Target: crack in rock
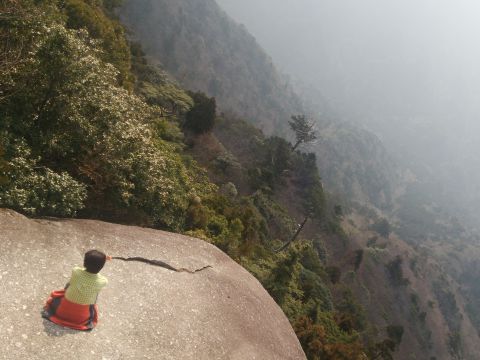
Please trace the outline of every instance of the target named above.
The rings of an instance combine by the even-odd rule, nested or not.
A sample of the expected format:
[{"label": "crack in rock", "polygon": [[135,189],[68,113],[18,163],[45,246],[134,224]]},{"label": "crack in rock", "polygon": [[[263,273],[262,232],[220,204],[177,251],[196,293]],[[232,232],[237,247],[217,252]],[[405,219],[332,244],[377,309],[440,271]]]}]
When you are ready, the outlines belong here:
[{"label": "crack in rock", "polygon": [[131,261],[140,262],[155,266],[162,267],[172,271],[179,272],[186,272],[192,274],[202,271],[208,268],[212,268],[212,266],[210,265],[205,266],[201,268],[194,270],[187,269],[185,268],[175,268],[168,264],[162,261],[158,260],[154,260],[148,259],[141,257],[127,257],[129,258],[121,257],[112,257],[112,259],[126,261],[126,262]]}]

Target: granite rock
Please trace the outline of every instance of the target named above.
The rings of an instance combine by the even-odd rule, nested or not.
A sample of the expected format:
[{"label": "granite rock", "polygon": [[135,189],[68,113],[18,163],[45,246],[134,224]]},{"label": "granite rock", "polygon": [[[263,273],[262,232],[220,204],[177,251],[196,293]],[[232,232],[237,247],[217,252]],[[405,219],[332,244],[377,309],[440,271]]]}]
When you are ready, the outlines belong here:
[{"label": "granite rock", "polygon": [[[256,279],[217,248],[201,240],[167,232],[88,220],[30,219],[4,208],[0,213],[0,313],[2,321],[0,328],[0,359],[169,359],[173,360],[186,359],[240,359],[257,360],[305,359],[305,355],[285,315]],[[81,265],[84,252],[95,247],[113,256],[132,257],[137,256],[166,262],[174,267],[194,270],[209,266],[198,273],[178,272],[142,263],[113,260],[100,272],[108,278],[109,284],[101,293],[98,300],[100,319],[97,328],[90,332],[79,332],[63,328],[41,318],[40,311],[51,290],[63,288],[74,266]]]}]

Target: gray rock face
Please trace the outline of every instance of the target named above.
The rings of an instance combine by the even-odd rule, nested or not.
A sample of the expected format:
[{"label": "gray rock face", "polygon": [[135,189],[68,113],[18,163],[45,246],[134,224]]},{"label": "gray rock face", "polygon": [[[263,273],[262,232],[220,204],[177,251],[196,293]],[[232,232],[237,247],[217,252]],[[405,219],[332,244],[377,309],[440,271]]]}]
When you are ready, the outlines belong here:
[{"label": "gray rock face", "polygon": [[[305,359],[305,355],[285,315],[256,279],[217,248],[200,240],[166,232],[86,220],[31,220],[9,210],[0,210],[0,314],[2,323],[0,327],[0,359],[195,359],[256,359],[260,360]],[[136,256],[165,261],[176,268],[197,269],[212,266],[196,273],[176,272],[142,263],[115,260],[108,262],[101,273],[109,279],[109,283],[99,296],[99,324],[92,333],[78,332],[57,326],[40,317],[40,311],[51,290],[62,288],[68,280],[73,266],[82,264],[84,251],[96,248],[114,256],[132,257]]]}]

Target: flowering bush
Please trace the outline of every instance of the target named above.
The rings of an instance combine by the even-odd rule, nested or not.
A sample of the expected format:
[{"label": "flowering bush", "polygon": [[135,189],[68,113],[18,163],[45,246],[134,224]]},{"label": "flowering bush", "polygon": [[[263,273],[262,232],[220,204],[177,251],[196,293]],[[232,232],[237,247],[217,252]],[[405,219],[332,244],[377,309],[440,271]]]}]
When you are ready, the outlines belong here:
[{"label": "flowering bush", "polygon": [[[214,189],[201,170],[180,155],[180,144],[163,140],[158,137],[158,124],[165,121],[161,118],[162,108],[148,104],[117,84],[118,71],[114,66],[101,60],[101,49],[96,41],[91,39],[85,30],[70,30],[56,20],[42,26],[30,27],[36,31],[28,36],[35,37],[16,76],[9,75],[11,91],[5,102],[0,102],[0,110],[4,116],[0,122],[0,130],[13,139],[23,139],[20,145],[6,144],[10,169],[8,190],[4,190],[0,204],[18,209],[30,214],[45,213],[60,215],[73,215],[82,205],[88,191],[87,206],[92,207],[99,213],[106,209],[122,209],[126,212],[143,212],[151,225],[176,230],[183,228],[189,198],[193,192],[200,196]],[[22,24],[15,22],[10,25],[20,27],[25,31]]]},{"label": "flowering bush", "polygon": [[30,151],[24,142],[19,142],[10,147],[12,152],[11,159],[6,164],[5,168],[0,170],[0,174],[7,179],[4,183],[0,184],[0,204],[31,215],[49,215],[72,216],[83,207],[83,203],[86,197],[86,189],[84,185],[76,181],[69,175],[65,172],[60,173],[56,173],[47,168],[37,166],[37,160],[32,157]]}]

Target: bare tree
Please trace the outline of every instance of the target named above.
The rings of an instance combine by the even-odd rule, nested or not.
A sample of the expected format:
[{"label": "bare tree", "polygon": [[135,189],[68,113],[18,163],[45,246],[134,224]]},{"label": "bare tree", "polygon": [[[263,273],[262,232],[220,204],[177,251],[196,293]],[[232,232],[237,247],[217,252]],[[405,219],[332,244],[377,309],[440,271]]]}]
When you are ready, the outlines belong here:
[{"label": "bare tree", "polygon": [[274,251],[276,252],[280,252],[286,249],[289,245],[295,241],[305,226],[309,218],[307,215],[302,223],[303,224],[299,224],[297,229],[294,235],[292,236],[290,240],[286,242],[283,246],[276,250]]}]

